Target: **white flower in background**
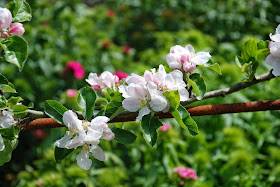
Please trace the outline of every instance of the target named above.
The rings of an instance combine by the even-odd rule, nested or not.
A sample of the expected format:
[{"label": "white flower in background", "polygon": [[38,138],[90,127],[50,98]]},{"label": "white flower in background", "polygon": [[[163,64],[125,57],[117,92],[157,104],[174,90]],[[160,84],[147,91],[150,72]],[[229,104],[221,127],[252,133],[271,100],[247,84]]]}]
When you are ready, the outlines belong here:
[{"label": "white flower in background", "polygon": [[178,45],[171,47],[170,52],[166,57],[166,60],[168,64],[171,69],[182,69],[186,72],[193,72],[196,67],[196,65],[204,65],[208,62],[211,57],[212,56],[208,53],[210,52],[201,52],[195,53],[195,51],[192,45],[187,45],[184,49],[182,46]]},{"label": "white flower in background", "polygon": [[65,136],[60,139],[56,141],[54,145],[60,148],[65,148],[69,149],[76,148],[82,145],[82,151],[78,155],[76,159],[79,166],[83,169],[87,170],[91,167],[92,161],[89,157],[89,152],[91,152],[94,157],[99,160],[104,161],[105,157],[103,150],[98,146],[101,138],[108,140],[114,139],[115,135],[108,126],[107,123],[110,119],[104,116],[99,116],[95,118],[90,122],[83,120],[79,120],[77,115],[73,111],[69,110],[63,114],[63,120],[64,124],[68,127],[69,131],[66,131]]},{"label": "white flower in background", "polygon": [[99,76],[95,73],[90,73],[88,79],[85,80],[91,85],[91,86],[95,91],[99,91],[104,89],[106,88],[110,88],[114,90],[116,85],[119,81],[119,78],[115,75],[108,71],[104,71],[104,72],[99,75],[101,76]]},{"label": "white flower in background", "polygon": [[[0,111],[1,112],[0,117],[0,128],[9,128],[14,125],[13,113],[3,110],[5,111]],[[1,134],[0,135],[0,151],[4,150],[4,147],[5,149],[4,141]]]},{"label": "white flower in background", "polygon": [[270,35],[271,40],[272,40],[269,45],[270,52],[271,54],[267,56],[266,61],[267,64],[271,66],[273,70],[272,73],[274,76],[280,76],[280,25],[278,25],[277,29],[276,27],[275,35],[272,35],[272,32]]},{"label": "white flower in background", "polygon": [[8,28],[10,25],[12,21],[12,15],[10,11],[11,10],[9,10],[6,8],[1,8],[0,6],[0,32],[4,30],[8,29]]}]

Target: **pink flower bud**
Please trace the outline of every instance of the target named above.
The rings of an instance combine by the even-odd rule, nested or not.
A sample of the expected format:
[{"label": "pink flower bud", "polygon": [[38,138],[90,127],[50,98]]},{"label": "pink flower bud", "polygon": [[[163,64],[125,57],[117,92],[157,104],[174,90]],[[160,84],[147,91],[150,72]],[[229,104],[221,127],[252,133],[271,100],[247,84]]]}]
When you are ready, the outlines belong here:
[{"label": "pink flower bud", "polygon": [[130,52],[132,48],[130,46],[126,45],[123,47],[123,49],[125,53],[129,53]]},{"label": "pink flower bud", "polygon": [[69,89],[68,91],[67,89],[67,97],[70,98],[75,97],[79,94],[77,94],[77,90],[73,89]]},{"label": "pink flower bud", "polygon": [[194,71],[194,70],[196,67],[196,65],[192,63],[186,62],[184,63],[183,64],[183,70],[186,72],[190,72]]},{"label": "pink flower bud", "polygon": [[164,125],[160,127],[160,130],[163,131],[163,132],[168,130],[172,128],[173,127],[169,124],[163,122],[162,124]]},{"label": "pink flower bud", "polygon": [[10,35],[6,32],[3,32],[2,35],[2,37],[8,38],[9,36]]},{"label": "pink flower bud", "polygon": [[10,34],[15,35],[22,36],[25,31],[25,30],[22,24],[20,23],[14,23],[10,28],[9,32]]},{"label": "pink flower bud", "polygon": [[11,10],[9,10],[6,8],[1,8],[0,6],[0,31],[4,30],[2,29],[7,29],[10,25],[12,21],[12,15],[10,11]]}]

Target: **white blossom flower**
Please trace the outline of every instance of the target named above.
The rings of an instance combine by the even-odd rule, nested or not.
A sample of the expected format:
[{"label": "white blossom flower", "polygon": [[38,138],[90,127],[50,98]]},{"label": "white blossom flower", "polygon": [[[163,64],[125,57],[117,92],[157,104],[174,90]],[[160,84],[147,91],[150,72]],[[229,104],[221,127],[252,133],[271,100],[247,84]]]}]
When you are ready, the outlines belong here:
[{"label": "white blossom flower", "polygon": [[171,47],[170,52],[166,57],[166,60],[168,64],[171,69],[182,69],[186,72],[192,72],[196,67],[196,65],[204,65],[208,62],[211,57],[212,56],[208,53],[210,52],[201,52],[195,53],[195,51],[192,45],[187,45],[184,49],[182,46],[178,45]]},{"label": "white blossom flower", "polygon": [[92,86],[92,87],[95,91],[104,90],[106,88],[110,88],[114,90],[116,85],[119,81],[119,78],[115,75],[108,71],[104,71],[104,72],[99,75],[101,76],[99,76],[95,73],[90,73],[88,79],[85,80]]},{"label": "white blossom flower", "polygon": [[114,139],[115,135],[108,126],[107,123],[110,119],[104,116],[99,116],[95,118],[90,122],[83,120],[79,120],[77,116],[73,111],[69,110],[63,114],[63,121],[65,125],[70,129],[66,132],[65,136],[55,142],[55,146],[62,148],[72,149],[72,148],[76,149],[77,147],[82,146],[82,151],[78,155],[76,159],[79,166],[83,169],[87,170],[91,167],[92,161],[89,157],[89,151],[97,159],[103,161],[105,160],[105,155],[102,149],[98,145],[101,138],[108,140]]},{"label": "white blossom flower", "polygon": [[270,42],[269,47],[270,51],[270,55],[268,55],[266,59],[266,63],[271,66],[273,70],[272,73],[274,76],[280,76],[280,23],[276,29],[275,34],[276,35],[272,35],[272,33],[270,33],[270,37],[272,41]]},{"label": "white blossom flower", "polygon": [[[8,111],[7,111],[3,110],[5,111],[0,111],[1,112],[0,119],[0,128],[9,128],[14,125],[13,113]],[[4,150],[5,147],[3,138],[1,134],[0,135],[0,151]]]},{"label": "white blossom flower", "polygon": [[10,11],[11,10],[9,10],[6,8],[1,8],[0,6],[0,31],[2,31],[8,28],[10,25],[12,21],[12,15]]}]

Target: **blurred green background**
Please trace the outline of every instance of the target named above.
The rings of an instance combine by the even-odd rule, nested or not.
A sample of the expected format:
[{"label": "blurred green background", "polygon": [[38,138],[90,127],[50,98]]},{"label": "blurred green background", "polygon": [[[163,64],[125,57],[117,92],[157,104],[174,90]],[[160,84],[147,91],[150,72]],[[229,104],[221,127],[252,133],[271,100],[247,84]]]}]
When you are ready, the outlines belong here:
[{"label": "blurred green background", "polygon": [[[143,74],[144,71],[162,64],[166,65],[165,57],[171,46],[192,44],[197,51],[209,51],[213,61],[220,64],[223,76],[207,69],[197,69],[205,79],[208,91],[223,88],[243,80],[245,76],[234,62],[235,56],[239,55],[242,44],[251,37],[261,40],[269,39],[269,33],[274,33],[276,27],[280,22],[280,0],[203,0],[199,1],[191,0],[180,1],[172,0],[151,1],[147,0],[71,0],[66,1],[44,0],[27,0],[33,11],[33,19],[24,25],[26,31],[23,37],[29,42],[29,57],[21,73],[13,64],[1,63],[0,70],[15,86],[20,96],[25,99],[23,104],[27,104],[31,101],[35,103],[35,109],[41,110],[46,99],[55,99],[70,108],[75,108],[75,98],[67,98],[66,89],[78,89],[88,84],[83,80],[78,80],[71,73],[66,75],[63,71],[67,62],[72,60],[80,62],[85,67],[86,77],[91,72],[101,73],[104,69],[112,72],[119,70],[129,73]],[[173,168],[180,166],[193,168],[197,172],[198,181],[185,180],[185,186],[209,187],[214,186],[280,186],[280,111],[267,111],[262,112],[231,114],[212,116],[194,117],[199,127],[200,134],[193,138],[172,120],[164,120],[172,125],[172,129],[159,133],[159,141],[154,149],[149,147],[142,138],[139,123],[125,123],[125,128],[137,134],[137,141],[130,145],[123,145],[114,141],[101,143],[107,158],[105,162],[93,161],[93,165],[88,172],[79,168],[75,159],[79,149],[73,153],[61,164],[56,164],[53,155],[54,148],[53,143],[63,135],[66,129],[39,130],[20,133],[20,142],[11,161],[0,168],[0,186],[145,186],[178,186],[181,180],[178,174],[173,173]],[[279,77],[268,82],[264,82],[223,98],[216,98],[198,102],[192,105],[239,102],[274,99],[279,99]],[[263,62],[256,73],[261,74],[269,71],[270,67]],[[3,8],[8,1],[1,1],[0,4]],[[130,46],[131,50],[125,51],[123,46]]]}]

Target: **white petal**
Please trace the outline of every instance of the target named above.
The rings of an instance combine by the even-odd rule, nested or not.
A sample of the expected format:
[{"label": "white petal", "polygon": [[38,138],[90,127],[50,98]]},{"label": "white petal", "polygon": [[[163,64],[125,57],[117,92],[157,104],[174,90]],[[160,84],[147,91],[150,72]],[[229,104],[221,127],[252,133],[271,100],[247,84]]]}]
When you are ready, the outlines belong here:
[{"label": "white petal", "polygon": [[65,147],[68,149],[74,149],[72,148],[76,149],[78,147],[83,145],[84,143],[84,138],[79,137],[81,136],[76,135],[73,139],[70,139],[70,140],[66,142]]},{"label": "white petal", "polygon": [[165,97],[163,96],[157,95],[153,95],[151,98],[151,100],[149,104],[153,111],[157,112],[162,111],[166,108],[167,104],[167,101]]},{"label": "white petal", "polygon": [[82,121],[78,119],[78,116],[71,110],[66,111],[63,115],[63,121],[65,125],[69,128],[78,129],[82,127]]},{"label": "white petal", "polygon": [[105,160],[105,155],[102,149],[103,148],[101,148],[98,146],[92,146],[92,149],[91,147],[90,151],[94,157],[98,160],[103,161]]},{"label": "white petal", "polygon": [[272,72],[273,75],[276,76],[280,76],[280,58],[278,57],[274,57],[274,56],[270,54],[271,55],[268,55],[266,59],[266,63],[271,66],[272,66],[273,71]]},{"label": "white petal", "polygon": [[3,115],[4,114],[1,118],[0,116],[0,126],[2,126],[4,128],[8,128],[12,126],[13,124],[14,119],[13,118],[13,113],[7,111],[3,111]]},{"label": "white petal", "polygon": [[57,147],[62,148],[67,148],[65,147],[67,142],[68,141],[72,138],[72,136],[74,135],[69,132],[71,131],[66,131],[66,134],[60,139],[56,141],[55,141],[54,145]]},{"label": "white petal", "polygon": [[179,45],[177,45],[172,47],[171,46],[170,53],[180,54],[178,55],[184,54],[188,51],[183,47]]},{"label": "white petal", "polygon": [[0,135],[0,151],[3,151],[5,147],[4,141],[1,134]]},{"label": "white petal", "polygon": [[142,98],[145,98],[147,90],[146,92],[146,90],[142,85],[138,84],[135,84],[134,83],[130,84],[127,88],[127,94],[132,97],[140,98],[144,99]]},{"label": "white petal", "polygon": [[186,85],[183,79],[183,73],[182,72],[178,70],[175,70],[170,73],[172,76],[175,82],[177,82],[178,86],[182,87],[186,87]]},{"label": "white petal", "polygon": [[86,83],[87,82],[92,86],[96,85],[100,85],[99,78],[97,74],[95,73],[90,73],[88,79],[86,79]]},{"label": "white petal", "polygon": [[144,116],[150,113],[151,112],[149,108],[146,106],[140,110],[138,115],[136,119],[136,122],[139,122],[142,118]]},{"label": "white petal", "polygon": [[144,78],[145,77],[140,76],[136,74],[132,73],[132,75],[126,78],[126,80],[127,84],[131,84],[132,83],[136,84],[142,82],[146,82]]},{"label": "white petal", "polygon": [[276,29],[275,32],[275,34],[280,34],[280,24],[279,24]]},{"label": "white petal", "polygon": [[270,34],[270,39],[274,42],[280,42],[280,34],[276,34],[274,35]]},{"label": "white petal", "polygon": [[166,56],[166,60],[169,66],[169,68],[174,69],[180,69],[182,65],[182,64],[180,60],[180,56],[176,54],[172,53],[170,53]]},{"label": "white petal", "polygon": [[84,142],[88,144],[92,144],[96,145],[99,144],[100,141],[99,141],[102,136],[103,133],[102,129],[101,132],[93,129],[92,128],[88,128],[88,130],[84,140]]},{"label": "white petal", "polygon": [[102,86],[100,87],[102,88],[106,87],[113,88],[113,87],[115,84],[115,79],[114,75],[110,72],[109,71],[105,71],[99,76],[99,80]]},{"label": "white petal", "polygon": [[115,138],[115,135],[112,131],[108,126],[107,124],[104,124],[102,125],[103,129],[103,139],[111,141],[109,140],[111,140]]},{"label": "white petal", "polygon": [[83,150],[77,155],[76,160],[77,160],[77,164],[79,165],[79,167],[85,170],[89,170],[92,164],[92,160],[90,159],[89,158],[88,152],[87,152]]},{"label": "white petal", "polygon": [[195,54],[195,55],[191,60],[191,62],[197,65],[203,65],[207,62],[208,62],[211,57],[212,56],[208,53],[210,52],[199,52]]},{"label": "white petal", "polygon": [[179,89],[180,99],[180,101],[187,101],[189,98],[189,93],[186,88],[182,87]]},{"label": "white petal", "polygon": [[193,53],[194,55],[195,51],[192,45],[188,44],[190,45],[185,46],[185,50],[186,49],[190,52],[188,53]]},{"label": "white petal", "polygon": [[97,116],[99,117],[95,117],[93,120],[92,118],[91,125],[98,124],[106,123],[111,120],[107,117],[105,116]]},{"label": "white petal", "polygon": [[144,76],[142,77],[144,77],[146,82],[154,81],[153,80],[153,76],[152,72],[151,72],[147,70],[144,72]]},{"label": "white petal", "polygon": [[280,42],[271,42],[270,45],[270,52],[273,56],[278,57],[280,57]]},{"label": "white petal", "polygon": [[139,99],[134,97],[129,97],[125,99],[124,99],[122,103],[122,105],[127,111],[134,112],[138,111],[141,106],[139,102]]}]

